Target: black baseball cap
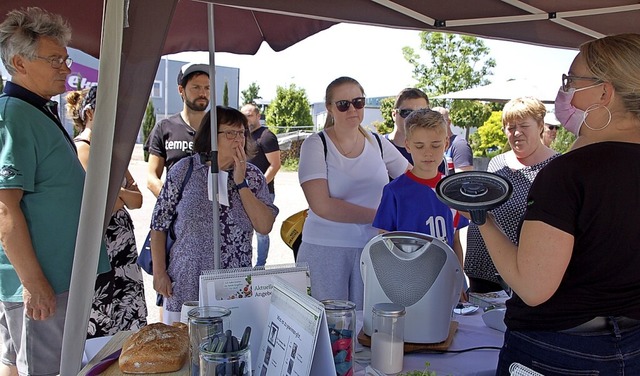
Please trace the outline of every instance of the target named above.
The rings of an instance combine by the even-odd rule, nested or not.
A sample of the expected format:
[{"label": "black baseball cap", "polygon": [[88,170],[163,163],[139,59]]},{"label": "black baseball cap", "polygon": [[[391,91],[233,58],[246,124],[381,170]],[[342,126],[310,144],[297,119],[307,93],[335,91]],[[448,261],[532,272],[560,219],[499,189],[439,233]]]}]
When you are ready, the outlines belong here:
[{"label": "black baseball cap", "polygon": [[198,64],[190,63],[182,66],[178,74],[177,79],[177,84],[184,87],[188,81],[188,80],[192,74],[197,72],[201,72],[209,76],[209,65],[203,64]]}]

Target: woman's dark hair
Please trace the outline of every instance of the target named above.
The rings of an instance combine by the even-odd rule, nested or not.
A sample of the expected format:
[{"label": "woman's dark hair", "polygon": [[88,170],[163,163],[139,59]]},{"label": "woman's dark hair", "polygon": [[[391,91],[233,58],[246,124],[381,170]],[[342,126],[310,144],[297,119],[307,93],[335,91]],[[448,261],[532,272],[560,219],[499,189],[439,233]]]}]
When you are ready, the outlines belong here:
[{"label": "woman's dark hair", "polygon": [[[247,118],[238,110],[234,108],[222,106],[216,106],[217,125],[224,124],[237,125],[241,125],[245,132],[245,151],[248,159],[252,158],[256,152],[256,146],[254,141],[250,134]],[[211,128],[210,111],[207,111],[194,138],[194,144],[193,148],[195,153],[210,155],[211,151]]]}]

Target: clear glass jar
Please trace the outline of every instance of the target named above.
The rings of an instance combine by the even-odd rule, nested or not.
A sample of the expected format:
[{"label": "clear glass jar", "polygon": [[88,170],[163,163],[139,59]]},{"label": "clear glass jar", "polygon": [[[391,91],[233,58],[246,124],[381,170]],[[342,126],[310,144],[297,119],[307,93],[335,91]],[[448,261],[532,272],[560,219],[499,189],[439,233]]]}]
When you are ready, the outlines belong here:
[{"label": "clear glass jar", "polygon": [[207,342],[202,342],[200,349],[200,376],[216,376],[220,375],[241,376],[249,376],[252,374],[251,355],[249,347],[236,351],[220,353],[213,352],[208,346]]},{"label": "clear glass jar", "polygon": [[225,330],[230,328],[230,319],[231,311],[227,308],[215,306],[204,306],[191,309],[188,314],[190,345],[190,352],[191,356],[189,369],[191,376],[196,376],[200,375],[200,363],[199,354],[201,344],[206,342],[211,337],[217,334],[224,333]]},{"label": "clear glass jar", "polygon": [[323,300],[330,338],[337,375],[345,375],[354,371],[353,365],[355,352],[355,342],[356,318],[355,303],[344,300]]},{"label": "clear glass jar", "polygon": [[402,305],[391,303],[378,303],[373,306],[371,348],[371,366],[377,370],[389,374],[394,374],[402,371],[403,367],[404,345],[404,331],[405,309]]}]

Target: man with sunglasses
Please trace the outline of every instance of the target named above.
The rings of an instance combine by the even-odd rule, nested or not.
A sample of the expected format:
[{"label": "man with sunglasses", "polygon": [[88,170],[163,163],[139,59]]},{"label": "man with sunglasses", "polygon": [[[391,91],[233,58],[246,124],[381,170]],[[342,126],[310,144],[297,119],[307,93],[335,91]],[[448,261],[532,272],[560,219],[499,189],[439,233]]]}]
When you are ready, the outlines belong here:
[{"label": "man with sunglasses", "polygon": [[413,161],[410,153],[406,151],[405,142],[406,135],[404,125],[405,119],[409,114],[415,110],[425,108],[429,108],[429,100],[427,95],[419,89],[415,88],[405,88],[397,95],[392,113],[392,117],[394,121],[394,127],[393,131],[385,136],[401,153],[409,162],[413,164]]},{"label": "man with sunglasses", "polygon": [[[59,373],[63,334],[85,175],[73,142],[59,119],[57,105],[51,98],[65,91],[65,84],[71,62],[66,47],[71,37],[70,25],[61,17],[34,7],[10,11],[0,25],[0,56],[11,78],[0,97],[0,240],[0,340],[3,345],[0,354],[0,375],[54,375]],[[103,248],[97,272],[109,271],[109,263]]]},{"label": "man with sunglasses", "polygon": [[556,139],[558,129],[560,128],[560,123],[557,119],[553,113],[547,113],[544,119],[544,129],[542,135],[542,141],[545,146],[550,147],[551,143]]}]

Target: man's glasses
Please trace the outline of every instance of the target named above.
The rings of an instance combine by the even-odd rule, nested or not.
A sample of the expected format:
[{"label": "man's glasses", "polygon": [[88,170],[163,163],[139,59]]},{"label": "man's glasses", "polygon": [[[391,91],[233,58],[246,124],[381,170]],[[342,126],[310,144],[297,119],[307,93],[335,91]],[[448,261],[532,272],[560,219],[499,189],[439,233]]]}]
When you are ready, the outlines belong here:
[{"label": "man's glasses", "polygon": [[597,84],[598,83],[602,83],[603,81],[601,79],[594,77],[577,76],[571,75],[562,74],[562,89],[564,92],[568,92],[576,80],[583,80],[592,81]]},{"label": "man's glasses", "polygon": [[69,69],[70,68],[73,62],[72,58],[67,56],[66,58],[60,57],[47,57],[35,56],[36,58],[47,61],[53,69],[60,69],[64,63]]},{"label": "man's glasses", "polygon": [[341,112],[346,112],[349,108],[351,104],[356,109],[361,109],[365,106],[366,98],[364,97],[357,97],[350,101],[346,100],[340,100],[335,102],[336,108]]},{"label": "man's glasses", "polygon": [[412,109],[397,109],[398,114],[404,119],[408,117],[414,110]]},{"label": "man's glasses", "polygon": [[225,131],[219,131],[216,133],[220,134],[224,133],[227,139],[229,140],[233,140],[240,136],[244,138],[246,137],[246,131],[244,130],[227,130]]},{"label": "man's glasses", "polygon": [[559,130],[560,128],[560,126],[556,125],[547,125],[547,128],[550,130]]}]

